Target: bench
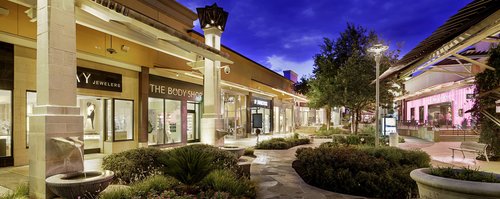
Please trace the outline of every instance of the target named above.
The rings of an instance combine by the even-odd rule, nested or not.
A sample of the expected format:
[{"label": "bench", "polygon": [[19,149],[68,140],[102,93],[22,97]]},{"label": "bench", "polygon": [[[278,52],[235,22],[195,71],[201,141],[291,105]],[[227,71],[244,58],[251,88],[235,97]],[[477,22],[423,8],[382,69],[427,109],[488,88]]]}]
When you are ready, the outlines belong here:
[{"label": "bench", "polygon": [[462,142],[460,146],[461,147],[450,147],[448,148],[452,150],[452,158],[454,158],[454,151],[457,150],[462,152],[464,159],[465,157],[464,152],[467,152],[476,153],[479,155],[484,155],[488,163],[489,161],[486,151],[487,145],[487,144],[472,142]]}]

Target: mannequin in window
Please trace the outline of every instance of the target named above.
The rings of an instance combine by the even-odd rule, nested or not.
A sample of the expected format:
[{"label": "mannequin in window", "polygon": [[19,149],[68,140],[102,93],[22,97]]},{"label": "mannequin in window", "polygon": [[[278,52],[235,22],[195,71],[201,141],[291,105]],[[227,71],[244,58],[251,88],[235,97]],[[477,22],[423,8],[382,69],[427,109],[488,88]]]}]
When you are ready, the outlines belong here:
[{"label": "mannequin in window", "polygon": [[90,118],[91,129],[95,129],[94,126],[95,110],[95,105],[93,103],[89,102],[87,102],[87,116],[86,120],[87,122]]}]

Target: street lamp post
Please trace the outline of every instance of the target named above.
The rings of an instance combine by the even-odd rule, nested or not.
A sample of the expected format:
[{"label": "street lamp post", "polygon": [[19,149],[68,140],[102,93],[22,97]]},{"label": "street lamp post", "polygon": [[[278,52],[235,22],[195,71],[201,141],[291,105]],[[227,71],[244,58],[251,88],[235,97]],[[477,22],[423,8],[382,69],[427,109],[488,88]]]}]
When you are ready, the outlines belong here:
[{"label": "street lamp post", "polygon": [[379,109],[380,103],[380,83],[379,79],[380,71],[380,62],[383,52],[387,50],[389,46],[385,46],[381,44],[375,44],[375,45],[369,48],[368,51],[369,52],[374,54],[374,56],[376,63],[376,110],[375,119],[376,123],[375,140],[375,147],[379,146],[380,123],[380,107]]}]

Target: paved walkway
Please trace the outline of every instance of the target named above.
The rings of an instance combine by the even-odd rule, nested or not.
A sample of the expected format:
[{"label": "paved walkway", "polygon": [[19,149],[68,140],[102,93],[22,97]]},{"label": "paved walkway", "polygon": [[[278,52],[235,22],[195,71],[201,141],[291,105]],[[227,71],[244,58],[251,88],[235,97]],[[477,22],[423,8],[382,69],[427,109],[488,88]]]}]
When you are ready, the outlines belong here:
[{"label": "paved walkway", "polygon": [[455,151],[455,158],[452,158],[452,152],[448,147],[459,147],[462,142],[431,142],[421,139],[413,137],[405,137],[405,143],[401,143],[397,146],[400,148],[412,150],[421,150],[425,152],[431,156],[431,164],[435,166],[443,166],[464,167],[468,167],[472,169],[476,169],[489,172],[500,173],[500,162],[496,161],[496,162],[491,161],[489,162],[478,160],[475,159],[477,155],[473,153],[465,153],[465,159],[460,152]]},{"label": "paved walkway", "polygon": [[295,152],[297,148],[306,147],[317,147],[321,143],[328,140],[315,139],[314,143],[312,144],[295,147],[288,150],[256,150],[254,154],[258,157],[253,162],[251,168],[251,179],[257,183],[258,187],[257,198],[266,199],[277,199],[281,198],[286,199],[298,198],[311,199],[321,199],[334,198],[345,199],[364,198],[364,197],[345,195],[324,190],[307,184],[302,179],[295,171],[292,167],[292,161],[295,160]]}]

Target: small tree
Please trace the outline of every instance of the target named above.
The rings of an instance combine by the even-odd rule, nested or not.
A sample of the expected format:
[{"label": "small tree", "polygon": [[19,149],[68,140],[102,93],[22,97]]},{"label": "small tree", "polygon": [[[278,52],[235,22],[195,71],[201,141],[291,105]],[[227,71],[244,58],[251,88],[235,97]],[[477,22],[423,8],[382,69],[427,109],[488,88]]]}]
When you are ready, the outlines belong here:
[{"label": "small tree", "polygon": [[477,97],[473,109],[473,118],[477,121],[480,132],[480,142],[481,142],[491,145],[491,152],[496,156],[500,155],[500,126],[496,124],[490,119],[483,115],[484,112],[491,114],[496,118],[500,118],[500,114],[495,111],[495,101],[499,99],[499,96],[493,92],[487,92],[500,87],[500,45],[498,45],[491,49],[488,65],[496,69],[495,71],[489,70],[485,70],[484,72],[480,73],[475,76],[475,85],[476,87],[474,92]]}]

